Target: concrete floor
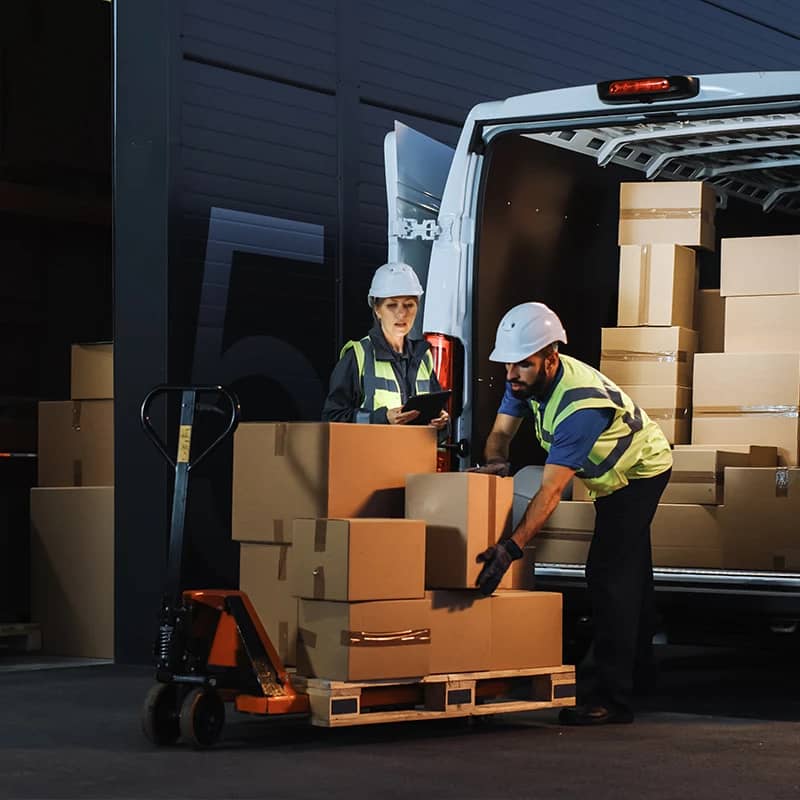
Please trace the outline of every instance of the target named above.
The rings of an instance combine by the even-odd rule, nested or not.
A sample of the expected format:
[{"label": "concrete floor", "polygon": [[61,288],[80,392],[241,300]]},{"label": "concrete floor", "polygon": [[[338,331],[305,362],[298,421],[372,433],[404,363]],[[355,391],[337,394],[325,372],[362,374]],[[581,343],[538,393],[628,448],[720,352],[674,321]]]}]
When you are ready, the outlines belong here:
[{"label": "concrete floor", "polygon": [[138,726],[141,701],[152,682],[150,669],[105,665],[0,673],[0,700],[3,710],[0,732],[0,797],[5,798],[319,798],[427,798],[469,800],[648,798],[797,799],[800,795],[800,702],[793,658],[766,654],[665,648],[660,652],[661,680],[658,694],[644,701],[635,725],[579,729],[558,727],[554,711],[499,717],[484,726],[463,721],[412,723],[333,730],[282,724],[230,713],[223,740],[214,750],[198,752],[182,746],[156,751],[144,740]]}]

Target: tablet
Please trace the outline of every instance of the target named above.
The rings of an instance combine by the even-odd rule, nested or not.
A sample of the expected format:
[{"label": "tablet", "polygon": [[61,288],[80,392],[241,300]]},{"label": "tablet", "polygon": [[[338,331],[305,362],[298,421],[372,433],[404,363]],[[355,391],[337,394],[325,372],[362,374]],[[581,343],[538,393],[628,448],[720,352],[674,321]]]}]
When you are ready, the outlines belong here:
[{"label": "tablet", "polygon": [[442,391],[417,395],[410,398],[402,408],[403,412],[414,410],[420,411],[420,415],[409,424],[416,425],[425,425],[429,424],[431,420],[437,417],[445,407],[448,400],[452,393],[451,389]]}]

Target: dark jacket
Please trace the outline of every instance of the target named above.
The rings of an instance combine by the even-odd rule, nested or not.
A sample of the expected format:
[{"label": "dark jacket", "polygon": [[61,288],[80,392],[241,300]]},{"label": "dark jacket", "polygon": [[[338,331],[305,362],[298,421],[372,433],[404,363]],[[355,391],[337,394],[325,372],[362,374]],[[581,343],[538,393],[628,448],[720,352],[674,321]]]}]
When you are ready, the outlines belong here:
[{"label": "dark jacket", "polygon": [[[352,349],[348,349],[334,368],[330,380],[329,392],[322,411],[322,420],[329,422],[356,422],[356,415],[363,401],[363,395],[358,367],[355,355]],[[390,361],[401,392],[403,403],[416,393],[415,379],[421,362],[430,347],[429,343],[423,339],[405,338],[403,354],[397,353],[390,347],[382,333],[380,326],[376,323],[368,334],[378,360]],[[370,416],[370,424],[388,424],[385,406],[371,411]],[[431,375],[430,392],[440,391],[441,387],[434,371]]]}]

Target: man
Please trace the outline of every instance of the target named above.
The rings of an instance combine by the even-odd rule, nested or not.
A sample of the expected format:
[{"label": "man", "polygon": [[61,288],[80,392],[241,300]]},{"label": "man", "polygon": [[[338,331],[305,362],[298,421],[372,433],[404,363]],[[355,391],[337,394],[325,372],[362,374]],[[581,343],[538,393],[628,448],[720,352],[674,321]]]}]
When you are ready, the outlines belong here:
[{"label": "man", "polygon": [[558,345],[568,341],[559,317],[544,304],[530,302],[513,307],[500,322],[490,360],[505,363],[508,392],[487,443],[487,471],[499,472],[508,461],[508,446],[519,425],[519,410],[526,406],[533,416],[537,438],[548,454],[540,487],[512,535],[477,557],[484,565],[476,583],[484,594],[491,594],[514,559],[522,557],[524,547],[539,532],[560,501],[563,491],[575,475],[584,480],[595,500],[595,529],[585,569],[594,625],[595,685],[579,688],[579,694],[587,697],[585,704],[561,710],[561,722],[580,725],[633,722],[631,699],[634,667],[638,656],[649,649],[652,633],[649,629],[654,592],[649,528],[672,468],[671,448],[659,426],[610,380],[589,365],[559,353]]}]

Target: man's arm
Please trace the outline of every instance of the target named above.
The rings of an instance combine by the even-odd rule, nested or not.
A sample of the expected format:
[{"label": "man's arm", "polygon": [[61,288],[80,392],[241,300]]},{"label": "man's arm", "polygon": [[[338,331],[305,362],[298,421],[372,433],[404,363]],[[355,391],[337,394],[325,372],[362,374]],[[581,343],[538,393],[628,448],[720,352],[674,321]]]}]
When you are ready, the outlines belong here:
[{"label": "man's arm", "polygon": [[543,480],[539,490],[531,500],[522,519],[513,533],[511,537],[517,546],[521,549],[539,532],[558,505],[561,499],[563,491],[570,482],[575,474],[575,470],[565,466],[554,464],[545,464],[543,472]]},{"label": "man's arm", "polygon": [[522,418],[498,412],[494,424],[486,442],[484,455],[486,463],[509,462],[510,445],[522,422]]}]

